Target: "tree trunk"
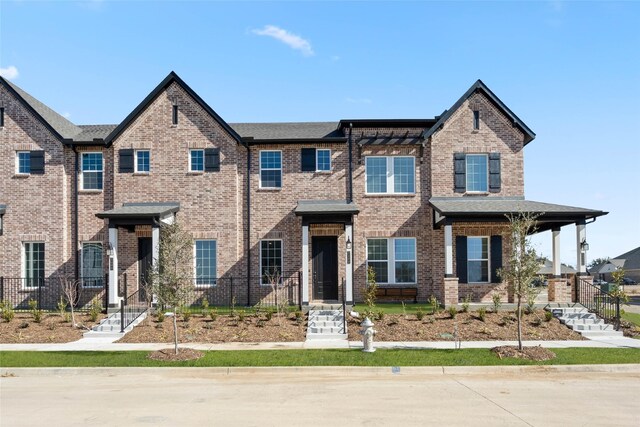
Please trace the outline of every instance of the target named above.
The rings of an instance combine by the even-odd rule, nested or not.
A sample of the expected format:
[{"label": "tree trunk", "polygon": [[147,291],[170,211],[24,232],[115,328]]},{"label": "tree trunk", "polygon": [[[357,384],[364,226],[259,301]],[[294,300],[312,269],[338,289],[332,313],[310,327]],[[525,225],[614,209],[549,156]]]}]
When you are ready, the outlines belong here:
[{"label": "tree trunk", "polygon": [[177,355],[179,350],[178,349],[178,340],[177,321],[177,307],[174,307],[173,319],[174,333],[174,344],[175,354]]},{"label": "tree trunk", "polygon": [[517,316],[518,338],[518,347],[521,352],[523,348],[522,343],[522,339],[521,318],[521,296],[518,295],[517,300]]}]

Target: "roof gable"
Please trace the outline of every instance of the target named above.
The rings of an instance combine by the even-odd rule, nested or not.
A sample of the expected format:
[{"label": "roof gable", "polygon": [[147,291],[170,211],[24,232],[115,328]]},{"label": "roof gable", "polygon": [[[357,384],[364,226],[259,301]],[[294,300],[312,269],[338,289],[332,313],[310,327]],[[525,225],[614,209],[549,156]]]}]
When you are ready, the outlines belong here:
[{"label": "roof gable", "polygon": [[477,80],[453,105],[453,106],[442,114],[434,125],[425,131],[424,137],[428,138],[441,128],[456,110],[462,106],[462,104],[476,92],[481,92],[504,114],[512,121],[513,125],[522,131],[525,136],[524,145],[532,141],[536,137],[535,133],[504,104],[481,80]]},{"label": "roof gable", "polygon": [[135,119],[168,87],[175,82],[217,122],[227,131],[229,135],[239,143],[244,144],[239,134],[232,128],[194,91],[172,70],[167,77],[120,123],[105,139],[105,145],[110,146],[119,135],[132,124]]}]

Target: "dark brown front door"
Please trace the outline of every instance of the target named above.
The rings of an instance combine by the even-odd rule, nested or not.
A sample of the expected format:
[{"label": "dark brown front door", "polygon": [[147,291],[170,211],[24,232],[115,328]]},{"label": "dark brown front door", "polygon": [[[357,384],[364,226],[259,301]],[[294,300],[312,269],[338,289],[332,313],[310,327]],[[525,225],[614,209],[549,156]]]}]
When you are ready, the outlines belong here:
[{"label": "dark brown front door", "polygon": [[337,237],[313,237],[312,242],[312,260],[313,282],[313,298],[317,300],[338,300],[338,282]]},{"label": "dark brown front door", "polygon": [[152,238],[138,238],[138,288],[140,291],[140,297],[143,301],[145,297],[145,284],[147,283],[152,266]]}]

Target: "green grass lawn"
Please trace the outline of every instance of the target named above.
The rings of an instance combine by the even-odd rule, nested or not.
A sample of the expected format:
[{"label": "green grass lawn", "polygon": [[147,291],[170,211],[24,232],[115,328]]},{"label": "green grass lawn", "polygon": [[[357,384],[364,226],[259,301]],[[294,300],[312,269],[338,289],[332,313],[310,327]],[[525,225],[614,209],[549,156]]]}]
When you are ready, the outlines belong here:
[{"label": "green grass lawn", "polygon": [[[403,314],[403,305],[400,303],[376,303],[374,311],[382,310],[386,314]],[[404,309],[407,314],[415,314],[418,309],[420,309],[426,314],[432,313],[432,305],[428,304],[407,302],[404,306]],[[358,305],[354,306],[353,310],[359,312],[365,310],[366,307],[363,303]]]},{"label": "green grass lawn", "polygon": [[532,362],[515,359],[499,359],[487,349],[437,350],[380,349],[374,353],[366,354],[357,349],[343,350],[336,349],[320,350],[255,350],[233,351],[208,351],[200,360],[185,362],[162,362],[147,359],[148,351],[88,352],[26,352],[14,351],[0,352],[0,367],[151,367],[174,366],[211,367],[239,367],[246,366],[259,367],[282,366],[468,366],[523,365],[617,364],[640,363],[640,349],[566,348],[553,350],[557,355],[556,359],[544,362]]},{"label": "green grass lawn", "polygon": [[640,314],[636,313],[628,313],[626,312],[620,316],[622,319],[635,324],[635,325],[640,327]]}]

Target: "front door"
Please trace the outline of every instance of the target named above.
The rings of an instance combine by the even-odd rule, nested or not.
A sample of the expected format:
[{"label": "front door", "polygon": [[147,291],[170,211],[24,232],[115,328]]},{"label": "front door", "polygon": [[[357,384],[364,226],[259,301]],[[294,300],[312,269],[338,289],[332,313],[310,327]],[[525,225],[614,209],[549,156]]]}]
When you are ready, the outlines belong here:
[{"label": "front door", "polygon": [[313,281],[313,298],[316,300],[338,300],[338,282],[337,237],[313,237],[312,242],[312,259]]},{"label": "front door", "polygon": [[138,238],[138,288],[140,291],[140,300],[146,300],[145,285],[148,281],[150,271],[152,267],[152,238]]}]

